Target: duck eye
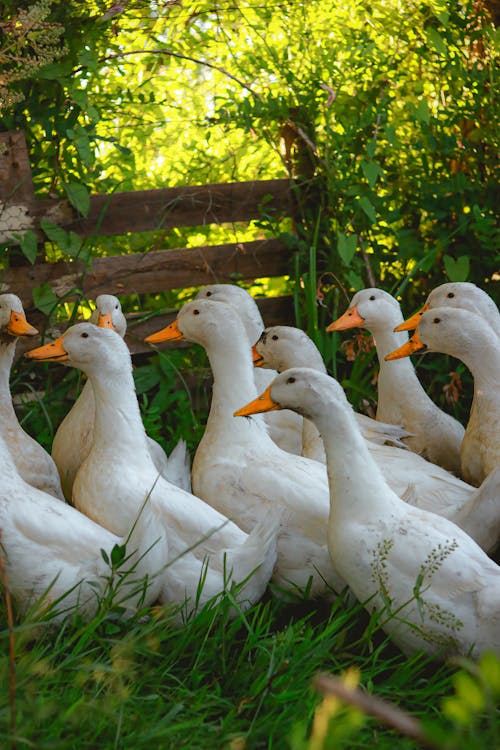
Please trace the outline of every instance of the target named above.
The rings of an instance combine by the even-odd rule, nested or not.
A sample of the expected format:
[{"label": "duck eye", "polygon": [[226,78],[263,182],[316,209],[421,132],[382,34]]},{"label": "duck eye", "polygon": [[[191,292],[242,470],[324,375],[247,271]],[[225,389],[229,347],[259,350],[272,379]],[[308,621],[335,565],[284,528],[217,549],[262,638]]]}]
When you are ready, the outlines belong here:
[{"label": "duck eye", "polygon": [[198,309],[194,309],[193,311],[193,315],[199,315],[200,313]]},{"label": "duck eye", "polygon": [[212,294],[212,292],[210,291],[206,291],[206,297],[210,297]]},{"label": "duck eye", "polygon": [[118,309],[119,307],[118,303],[116,304],[114,309]]},{"label": "duck eye", "polygon": [[376,299],[375,295],[371,295],[369,298],[370,301],[374,301]]},{"label": "duck eye", "polygon": [[455,296],[453,292],[449,292],[447,295],[448,298],[454,298],[454,296]]},{"label": "duck eye", "polygon": [[295,377],[289,377],[288,379],[287,377],[286,383],[289,384],[295,383],[296,380]]},{"label": "duck eye", "polygon": [[81,335],[82,338],[88,338],[89,334],[87,332],[83,332]]},{"label": "duck eye", "polygon": [[276,335],[273,335],[272,338],[272,340],[276,341],[277,340],[280,338]]},{"label": "duck eye", "polygon": [[433,319],[433,323],[437,324],[441,322],[441,319],[438,317],[437,317]]}]

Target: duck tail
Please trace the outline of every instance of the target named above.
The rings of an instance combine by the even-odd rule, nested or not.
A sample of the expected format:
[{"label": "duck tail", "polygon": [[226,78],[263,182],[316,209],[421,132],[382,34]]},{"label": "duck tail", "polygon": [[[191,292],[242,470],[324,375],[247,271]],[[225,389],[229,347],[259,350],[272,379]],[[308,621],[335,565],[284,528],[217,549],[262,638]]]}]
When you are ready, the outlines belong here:
[{"label": "duck tail", "polygon": [[165,473],[166,478],[172,483],[188,492],[191,492],[190,456],[186,441],[181,438],[171,452],[168,458]]},{"label": "duck tail", "polygon": [[356,413],[356,419],[365,439],[376,444],[389,444],[397,447],[404,448],[409,447],[403,442],[403,438],[412,437],[413,433],[407,431],[400,425],[385,423],[371,418],[363,414]]},{"label": "duck tail", "polygon": [[277,540],[282,518],[282,511],[278,510],[267,514],[266,519],[255,526],[241,546],[225,551],[225,569],[231,582],[236,588],[236,598],[240,607],[245,609],[260,599],[264,593],[274,570],[277,556]]},{"label": "duck tail", "polygon": [[500,541],[500,517],[499,508],[500,486],[500,466],[493,470],[463,506],[453,520],[459,526],[482,547],[485,552],[490,553],[495,549]]}]

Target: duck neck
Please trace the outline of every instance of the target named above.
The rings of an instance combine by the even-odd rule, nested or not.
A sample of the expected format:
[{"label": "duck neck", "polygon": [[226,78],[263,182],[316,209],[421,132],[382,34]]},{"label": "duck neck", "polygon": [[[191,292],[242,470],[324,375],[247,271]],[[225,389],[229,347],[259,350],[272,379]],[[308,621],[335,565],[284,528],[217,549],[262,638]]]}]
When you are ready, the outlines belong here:
[{"label": "duck neck", "polygon": [[339,408],[338,404],[324,399],[321,413],[314,417],[314,421],[323,439],[327,461],[327,467],[330,489],[330,528],[341,528],[342,524],[354,519],[380,518],[395,508],[394,498],[377,464],[371,456],[357,424],[354,413],[347,403],[344,408]]},{"label": "duck neck", "polygon": [[379,404],[377,412],[377,418],[383,421],[391,421],[394,417],[391,411],[387,411],[387,403],[398,404],[402,398],[406,402],[411,395],[422,392],[422,387],[409,357],[388,361],[384,357],[407,342],[408,336],[406,331],[394,332],[391,328],[399,323],[392,321],[386,326],[382,326],[376,330],[372,328],[372,333],[376,347],[379,364],[378,391],[379,395]]},{"label": "duck neck", "polygon": [[10,376],[16,345],[16,339],[14,339],[7,334],[0,333],[0,418],[4,425],[12,425],[14,422],[17,427],[18,423],[13,404],[10,389]]},{"label": "duck neck", "polygon": [[485,393],[489,391],[493,393],[498,393],[498,374],[500,370],[500,352],[496,346],[491,346],[491,338],[489,333],[485,336],[483,331],[479,330],[469,340],[469,346],[459,351],[454,351],[450,349],[448,353],[452,356],[457,357],[464,363],[473,375],[474,383],[474,391]]},{"label": "duck neck", "polygon": [[[212,430],[216,422],[219,431],[223,427],[226,440],[229,433],[235,429],[241,430],[244,424],[248,424],[250,420],[237,419],[233,417],[234,411],[258,396],[254,378],[254,370],[251,355],[251,349],[246,337],[242,335],[237,337],[233,336],[223,341],[211,341],[206,348],[213,375],[213,385],[211,406],[207,424],[207,432]],[[263,424],[261,415],[254,415],[251,422]]]},{"label": "duck neck", "polygon": [[122,361],[121,366],[105,371],[101,370],[88,373],[95,401],[94,439],[92,449],[100,453],[119,452],[127,451],[127,455],[132,456],[139,461],[144,461],[149,454],[147,446],[145,429],[142,420],[136,395],[131,366],[126,367]]}]

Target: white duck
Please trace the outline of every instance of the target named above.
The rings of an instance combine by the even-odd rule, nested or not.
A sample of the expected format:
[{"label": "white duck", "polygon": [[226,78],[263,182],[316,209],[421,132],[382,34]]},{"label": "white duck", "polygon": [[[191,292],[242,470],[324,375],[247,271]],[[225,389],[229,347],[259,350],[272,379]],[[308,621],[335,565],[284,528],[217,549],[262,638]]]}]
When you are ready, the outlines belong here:
[{"label": "white duck", "polygon": [[[59,426],[54,438],[52,449],[52,457],[58,468],[65,496],[71,499],[74,480],[81,464],[90,451],[92,442],[95,407],[92,386],[88,380],[74,405]],[[180,440],[168,458],[162,447],[148,435],[147,440],[151,456],[159,473],[170,481],[186,490],[190,491],[190,461],[185,440]],[[118,298],[112,295],[99,295],[96,299],[91,321],[101,327],[110,327],[115,329],[123,339],[127,326]]]},{"label": "white duck", "polygon": [[500,369],[500,351],[498,345],[498,340],[489,324],[480,316],[460,308],[432,308],[422,314],[416,332],[411,340],[386,356],[391,360],[419,352],[441,352],[460,359],[470,370],[474,378],[473,419],[469,421],[462,444],[461,455],[462,474],[468,481],[478,484],[500,465],[500,388],[498,376]]},{"label": "white duck", "polygon": [[[291,367],[300,366],[306,366],[327,373],[321,354],[314,343],[305,332],[297,328],[289,326],[273,326],[265,329],[253,347],[253,354],[254,366],[281,372]],[[398,426],[385,424],[362,414],[356,414],[356,418],[365,438],[381,445],[388,441],[403,448],[401,438],[409,434]],[[321,438],[314,424],[308,420],[303,420],[302,447],[302,455],[326,463],[326,458]]]},{"label": "white duck", "polygon": [[88,323],[80,323],[69,328],[61,338],[50,344],[27,353],[30,358],[61,362],[82,369],[92,382],[95,401],[94,438],[90,452],[77,473],[73,488],[73,499],[78,508],[116,534],[123,535],[147,496],[148,502],[144,510],[154,512],[158,529],[164,532],[168,538],[169,565],[162,575],[160,598],[162,602],[182,604],[188,614],[222,592],[232,583],[239,584],[235,596],[241,607],[245,608],[260,598],[271,575],[275,560],[277,521],[271,517],[248,534],[201,500],[164,479],[158,472],[151,458],[135,392],[130,355],[127,346],[115,331]]},{"label": "white duck", "polygon": [[15,294],[0,294],[0,434],[6,442],[18,470],[27,483],[44,491],[61,500],[64,499],[56,467],[50,456],[38,442],[25,432],[19,423],[13,406],[9,383],[11,369],[18,336],[34,336],[39,332],[27,322],[21,301]]},{"label": "white duck", "polygon": [[279,375],[266,392],[237,413],[247,415],[268,409],[293,408],[314,421],[325,442],[330,488],[330,517],[328,531],[328,543],[333,562],[359,600],[370,611],[378,611],[380,624],[406,655],[421,650],[443,658],[450,655],[477,656],[491,649],[500,655],[500,569],[462,529],[447,520],[404,503],[388,486],[361,435],[352,410],[340,385],[327,375],[305,368],[294,368]]},{"label": "white duck", "polygon": [[428,296],[423,308],[397,327],[397,331],[412,330],[416,327],[423,312],[438,307],[448,307],[465,309],[482,317],[491,327],[500,338],[500,313],[495,303],[487,293],[475,284],[468,282],[448,282],[433,289]]},{"label": "white duck", "polygon": [[325,465],[280,449],[268,434],[266,423],[260,418],[249,420],[235,420],[232,415],[237,406],[257,395],[249,341],[242,320],[227,303],[202,298],[184,305],[171,325],[147,338],[150,343],[181,339],[199,343],[206,349],[214,377],[211,406],[205,432],[194,457],[192,475],[194,491],[219,511],[235,519],[242,528],[248,531],[258,522],[265,522],[275,508],[285,509],[278,541],[278,558],[273,579],[281,591],[299,591],[308,596],[330,596],[333,591],[340,592],[346,585],[333,568],[327,549],[326,528],[328,513],[328,489]]},{"label": "white duck", "polygon": [[377,420],[401,425],[413,435],[403,440],[409,448],[429,460],[456,474],[460,474],[460,447],[465,431],[463,426],[455,419],[441,410],[427,395],[418,379],[413,366],[408,358],[397,362],[387,362],[384,357],[407,340],[407,334],[394,332],[394,328],[404,320],[398,302],[388,292],[375,288],[369,288],[355,293],[347,312],[327,327],[327,331],[340,331],[357,326],[367,328],[374,336],[379,363]]},{"label": "white duck", "polygon": [[[403,499],[412,504],[443,516],[456,523],[475,539],[485,551],[492,551],[500,539],[500,513],[498,508],[499,484],[493,478],[478,489],[470,486],[414,453],[391,446],[373,444],[371,440],[366,444],[372,456],[376,460],[391,488]],[[266,329],[254,348],[254,364],[257,357],[259,362],[268,363],[278,371],[283,371],[292,367],[307,367],[326,373],[322,358],[315,345],[304,332],[288,326],[276,326]],[[304,444],[311,453],[315,449],[317,460],[326,461],[322,440],[316,427],[310,420],[304,419]],[[355,413],[356,419],[365,439],[370,430],[370,419],[366,417],[368,431],[364,429],[365,422]]]},{"label": "white duck", "polygon": [[[148,523],[145,515],[141,514],[128,540],[123,539],[100,526],[74,508],[25,482],[18,473],[4,439],[0,435],[0,507],[1,551],[10,590],[22,613],[34,607],[44,610],[51,608],[51,617],[58,621],[77,610],[86,617],[92,616],[98,607],[100,599],[109,593],[108,585],[118,586],[114,600],[130,614],[139,606],[151,603],[157,598],[160,588],[160,581],[157,574],[167,563],[167,549],[165,540],[159,535],[157,524]],[[102,550],[111,561],[114,547],[126,544],[126,559],[112,576],[111,567],[104,562]]]},{"label": "white duck", "polygon": [[[264,323],[259,309],[254,299],[245,289],[233,284],[214,284],[203,287],[197,294],[195,299],[209,299],[227,303],[238,313],[243,323],[249,340],[251,344],[255,343],[264,329]],[[264,418],[268,426],[269,435],[280,448],[294,454],[300,455],[302,451],[302,435],[303,423],[301,418],[292,411],[284,411],[276,414],[266,414]],[[275,372],[266,372],[256,370],[254,375],[257,391],[261,390],[269,384],[276,374]]]},{"label": "white duck", "polygon": [[[256,396],[249,343],[240,318],[231,314],[227,305],[209,300],[200,300],[184,305],[174,323],[146,339],[151,343],[184,338],[202,345],[206,349],[214,377],[211,408],[205,432],[193,462],[193,486],[196,493],[223,513],[232,515],[245,530],[263,518],[274,504],[290,511],[290,517],[282,527],[288,538],[279,537],[277,574],[275,578],[284,589],[291,581],[305,589],[312,571],[313,579],[311,594],[322,595],[327,591],[325,578],[337,592],[342,583],[335,570],[329,570],[324,558],[324,531],[329,509],[328,489],[325,466],[316,461],[284,452],[270,440],[263,421],[232,420],[235,406]],[[369,444],[372,449],[383,454],[380,465],[391,486],[395,486],[408,502],[439,508],[443,515],[456,516],[477,491],[444,470],[405,450]],[[386,451],[397,453],[397,460],[386,460]]]}]

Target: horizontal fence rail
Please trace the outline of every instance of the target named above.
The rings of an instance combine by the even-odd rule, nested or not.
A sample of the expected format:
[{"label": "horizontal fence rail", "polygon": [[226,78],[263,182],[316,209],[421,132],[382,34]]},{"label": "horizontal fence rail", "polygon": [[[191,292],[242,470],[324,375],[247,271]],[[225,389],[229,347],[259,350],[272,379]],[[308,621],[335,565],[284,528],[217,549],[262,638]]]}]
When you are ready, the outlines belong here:
[{"label": "horizontal fence rail", "polygon": [[[20,239],[11,236],[33,230],[40,244],[46,241],[39,222],[45,219],[77,234],[83,238],[186,227],[251,221],[260,218],[263,211],[281,217],[293,216],[291,182],[283,179],[163,188],[91,196],[88,214],[83,218],[65,199],[37,199],[34,192],[28,152],[23,133],[0,133],[0,242],[18,243]],[[84,295],[91,299],[102,293],[121,295],[143,295],[194,286],[285,275],[291,272],[291,252],[279,239],[260,239],[254,241],[135,253],[51,263],[40,262],[30,265],[22,257],[16,258],[16,264],[0,272],[0,290],[17,294],[27,309],[33,308],[33,289],[48,283],[58,299],[69,299]],[[133,354],[151,350],[141,342],[145,336],[174,319],[175,313],[138,321],[132,316],[127,340]],[[293,322],[293,306],[291,298],[266,298],[258,301],[266,324],[284,324]],[[44,326],[43,314],[35,311],[33,321],[35,325]],[[37,342],[20,342],[20,354]]]},{"label": "horizontal fence rail", "polygon": [[32,292],[37,285],[49,283],[58,297],[66,296],[73,290],[80,290],[90,298],[105,293],[120,295],[157,293],[163,291],[207,284],[285,275],[290,271],[290,253],[280,240],[271,239],[235,244],[213,245],[199,247],[137,253],[99,258],[92,258],[88,267],[81,261],[46,263],[9,268],[0,277],[2,291],[16,293],[28,307],[32,302]]}]

